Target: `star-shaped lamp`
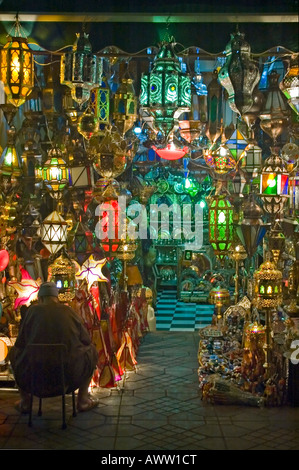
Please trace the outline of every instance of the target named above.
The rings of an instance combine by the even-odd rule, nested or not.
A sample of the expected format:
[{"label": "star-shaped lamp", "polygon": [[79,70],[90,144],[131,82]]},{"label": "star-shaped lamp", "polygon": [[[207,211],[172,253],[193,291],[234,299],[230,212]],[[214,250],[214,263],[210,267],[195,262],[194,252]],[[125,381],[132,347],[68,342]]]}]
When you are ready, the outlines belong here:
[{"label": "star-shaped lamp", "polygon": [[21,274],[21,281],[10,281],[8,284],[15,289],[18,295],[15,301],[14,306],[15,309],[23,305],[29,306],[31,302],[35,301],[37,299],[39,288],[42,282],[40,278],[36,280],[32,279],[29,274],[27,270],[23,268],[20,268]]},{"label": "star-shaped lamp", "polygon": [[88,289],[90,289],[94,282],[108,282],[108,279],[103,275],[102,270],[103,267],[106,263],[106,258],[99,260],[94,259],[93,254],[82,264],[84,265],[80,266],[76,263],[77,268],[76,277],[79,280],[85,279],[88,285]]}]

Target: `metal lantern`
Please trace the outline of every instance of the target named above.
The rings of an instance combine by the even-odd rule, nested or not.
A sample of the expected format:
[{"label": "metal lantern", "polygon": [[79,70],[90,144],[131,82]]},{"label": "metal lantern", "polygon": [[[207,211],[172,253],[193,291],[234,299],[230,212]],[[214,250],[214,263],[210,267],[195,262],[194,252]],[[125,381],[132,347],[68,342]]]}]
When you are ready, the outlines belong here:
[{"label": "metal lantern", "polygon": [[68,183],[68,171],[66,163],[62,157],[62,152],[58,147],[54,147],[48,151],[48,158],[44,165],[41,169],[41,178],[45,186],[49,192],[52,197],[57,199],[61,198],[63,191],[67,187]]},{"label": "metal lantern", "polygon": [[91,90],[96,88],[101,84],[102,66],[102,62],[92,51],[91,45],[86,32],[76,33],[77,38],[73,46],[72,51],[63,54],[61,59],[60,80],[61,84],[66,85],[71,89],[73,100],[77,102],[81,107],[90,97]]},{"label": "metal lantern", "polygon": [[244,218],[242,222],[237,226],[236,231],[239,238],[247,253],[250,258],[254,255],[258,247],[262,241],[265,235],[267,230],[270,228],[270,224],[265,224],[262,219],[263,211],[258,205],[255,201],[253,195],[250,195],[248,200],[245,203],[243,207],[243,212]]},{"label": "metal lantern", "polygon": [[99,128],[99,123],[97,118],[93,112],[87,108],[87,110],[79,117],[77,127],[78,132],[87,140],[89,140],[98,132]]},{"label": "metal lantern", "polygon": [[100,86],[98,88],[92,89],[90,96],[89,106],[91,110],[95,115],[97,119],[99,124],[99,128],[98,133],[101,134],[104,132],[107,126],[110,122],[110,90],[109,86],[105,77],[102,77],[102,81]]},{"label": "metal lantern", "polygon": [[175,127],[178,127],[178,119],[181,114],[190,110],[191,102],[191,82],[190,77],[182,72],[180,62],[174,51],[175,43],[163,42],[161,45],[157,55],[154,60],[152,69],[150,73],[143,74],[141,78],[141,85],[140,104],[142,108],[154,117],[154,126],[156,130],[160,131],[166,140]]},{"label": "metal lantern", "polygon": [[253,276],[254,280],[254,295],[253,302],[255,306],[259,309],[270,308],[275,308],[281,304],[282,300],[282,273],[276,268],[275,264],[269,261],[265,261],[255,272]]},{"label": "metal lantern", "polygon": [[86,260],[93,252],[93,240],[94,242],[93,234],[85,224],[81,220],[77,225],[75,229],[71,250],[74,254],[80,265],[82,265]]},{"label": "metal lantern", "polygon": [[273,140],[274,143],[279,135],[280,136],[288,124],[289,122],[291,111],[286,98],[280,89],[278,84],[279,74],[274,70],[268,75],[269,81],[269,87],[265,97],[265,104],[262,111],[259,116],[261,129],[270,136]]},{"label": "metal lantern", "polygon": [[229,305],[231,300],[230,299],[230,294],[228,290],[219,286],[218,287],[211,289],[210,293],[209,294],[208,300],[210,304],[214,304],[217,309],[217,322],[220,322],[222,318],[221,311],[222,307],[225,305]]},{"label": "metal lantern", "polygon": [[256,176],[260,173],[262,165],[262,150],[253,140],[248,143],[241,157],[240,162],[241,169],[245,172],[245,176],[252,182],[255,180]]},{"label": "metal lantern", "polygon": [[253,92],[255,87],[258,83],[260,78],[259,70],[255,63],[250,59],[251,50],[250,46],[244,39],[244,35],[238,31],[231,35],[231,40],[227,45],[225,50],[227,58],[225,63],[219,72],[219,80],[221,84],[228,92],[228,101],[230,106],[233,111],[241,115],[249,111],[253,104]]},{"label": "metal lantern", "polygon": [[0,73],[0,79],[3,83],[8,102],[17,107],[22,106],[30,94],[34,86],[34,67],[33,54],[30,48],[29,48],[27,39],[23,37],[20,37],[20,27],[18,21],[16,24],[16,36],[10,37],[8,41],[1,50]]},{"label": "metal lantern", "polygon": [[299,60],[298,55],[291,56],[290,63],[287,73],[279,85],[287,100],[291,108],[299,115]]},{"label": "metal lantern", "polygon": [[222,261],[227,254],[233,240],[233,210],[231,205],[224,195],[216,195],[211,197],[209,204],[209,240],[218,258]]},{"label": "metal lantern", "polygon": [[231,154],[228,148],[223,144],[215,150],[209,150],[204,153],[204,159],[207,165],[214,170],[216,174],[222,175],[226,174],[230,171],[235,168],[236,164],[235,160],[233,159]]},{"label": "metal lantern", "polygon": [[7,144],[2,153],[0,160],[0,175],[3,175],[5,177],[15,178],[19,178],[22,174],[22,164],[17,152],[15,145],[15,138],[16,130],[14,126],[11,127],[7,132],[8,137]]},{"label": "metal lantern", "polygon": [[285,247],[285,236],[279,221],[276,221],[272,227],[268,235],[268,248],[271,253],[273,258],[273,262],[277,265],[278,262],[282,254]]},{"label": "metal lantern", "polygon": [[135,95],[133,84],[133,80],[130,78],[122,78],[121,83],[114,95],[113,102],[113,107],[112,118],[114,123],[118,129],[121,134],[124,134],[133,127],[138,115],[137,108],[137,98]]},{"label": "metal lantern", "polygon": [[208,92],[207,99],[207,111],[208,117],[206,133],[207,138],[211,141],[211,147],[213,146],[221,135],[223,130],[222,113],[223,89],[218,80],[218,71],[214,69],[212,79],[207,88]]},{"label": "metal lantern", "polygon": [[288,196],[288,174],[285,165],[284,160],[277,154],[275,149],[272,149],[272,153],[271,156],[267,158],[262,169],[260,180],[260,194],[263,204],[264,211],[268,213],[270,216],[274,216],[282,211],[285,201]]},{"label": "metal lantern", "polygon": [[53,211],[51,214],[44,219],[41,225],[41,241],[52,255],[55,255],[67,242],[68,224],[57,211]]},{"label": "metal lantern", "polygon": [[62,302],[69,302],[74,299],[75,295],[76,279],[76,266],[69,258],[64,252],[48,267],[49,280],[55,283],[58,290],[58,299]]},{"label": "metal lantern", "polygon": [[99,175],[105,178],[115,178],[122,174],[127,167],[128,162],[132,161],[135,155],[133,147],[125,140],[117,130],[107,129],[104,136],[99,143],[98,146],[93,148],[92,162],[94,168]]}]

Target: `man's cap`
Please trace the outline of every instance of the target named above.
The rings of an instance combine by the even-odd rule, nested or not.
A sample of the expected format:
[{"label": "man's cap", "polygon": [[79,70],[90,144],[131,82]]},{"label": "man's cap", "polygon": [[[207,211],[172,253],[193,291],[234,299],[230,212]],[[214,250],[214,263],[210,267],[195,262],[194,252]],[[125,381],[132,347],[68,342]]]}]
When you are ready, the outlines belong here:
[{"label": "man's cap", "polygon": [[47,296],[51,296],[58,297],[58,290],[55,283],[51,282],[46,282],[42,284],[41,285],[39,289],[38,296],[38,297]]}]

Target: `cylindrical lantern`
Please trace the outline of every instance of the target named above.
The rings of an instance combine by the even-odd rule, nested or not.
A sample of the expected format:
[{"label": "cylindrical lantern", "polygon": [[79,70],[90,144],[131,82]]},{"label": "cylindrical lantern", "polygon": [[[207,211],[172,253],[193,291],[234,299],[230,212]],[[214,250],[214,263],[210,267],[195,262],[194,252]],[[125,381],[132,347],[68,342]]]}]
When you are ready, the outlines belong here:
[{"label": "cylindrical lantern", "polygon": [[[8,41],[1,50],[0,75],[0,79],[3,83],[8,102],[17,107],[21,106],[24,103],[34,87],[34,67],[33,54],[30,48],[29,48],[27,39],[22,37],[17,36],[15,37],[10,37]],[[17,32],[20,34],[18,22],[16,28]]]},{"label": "cylindrical lantern", "polygon": [[67,242],[67,234],[68,224],[61,216],[57,211],[53,211],[50,215],[46,217],[42,223],[41,228],[41,241],[52,255],[56,254]]},{"label": "cylindrical lantern", "polygon": [[222,261],[229,251],[229,249],[233,240],[233,209],[229,201],[225,197],[225,195],[216,195],[211,197],[209,204],[209,240],[213,248],[215,253],[221,261]]},{"label": "cylindrical lantern", "polygon": [[102,61],[93,54],[90,42],[88,36],[85,32],[75,34],[77,37],[71,52],[64,53],[61,59],[61,67],[60,78],[61,84],[67,85],[71,90],[73,100],[77,102],[80,106],[89,99],[91,90],[97,88],[101,82],[102,68]]}]

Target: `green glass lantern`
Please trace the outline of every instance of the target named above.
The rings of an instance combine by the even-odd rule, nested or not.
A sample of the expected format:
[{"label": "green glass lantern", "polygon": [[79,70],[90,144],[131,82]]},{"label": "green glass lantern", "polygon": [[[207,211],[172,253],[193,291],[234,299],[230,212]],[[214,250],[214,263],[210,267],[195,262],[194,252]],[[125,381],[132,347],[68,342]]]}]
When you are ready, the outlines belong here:
[{"label": "green glass lantern", "polygon": [[66,163],[62,157],[62,152],[58,147],[54,147],[48,151],[48,159],[45,163],[42,169],[37,170],[37,174],[39,173],[46,187],[50,194],[53,198],[57,199],[61,198],[63,190],[67,187],[68,183],[68,172],[67,168]]},{"label": "green glass lantern", "polygon": [[174,51],[174,43],[163,42],[154,60],[153,67],[150,73],[143,74],[141,78],[141,85],[140,104],[142,108],[154,117],[154,126],[156,130],[161,132],[166,139],[176,126],[178,129],[178,118],[184,112],[189,112],[191,105],[191,81],[190,77],[182,72],[180,62]]},{"label": "green glass lantern", "polygon": [[101,135],[105,130],[107,126],[110,122],[110,89],[107,82],[106,78],[102,76],[102,81],[100,86],[92,90],[90,96],[89,107],[96,117],[98,121],[99,127],[98,134]]},{"label": "green glass lantern", "polygon": [[229,252],[230,247],[233,240],[234,225],[233,222],[233,209],[231,204],[225,197],[225,195],[215,195],[210,198],[209,205],[209,240],[217,257],[222,261]]}]

